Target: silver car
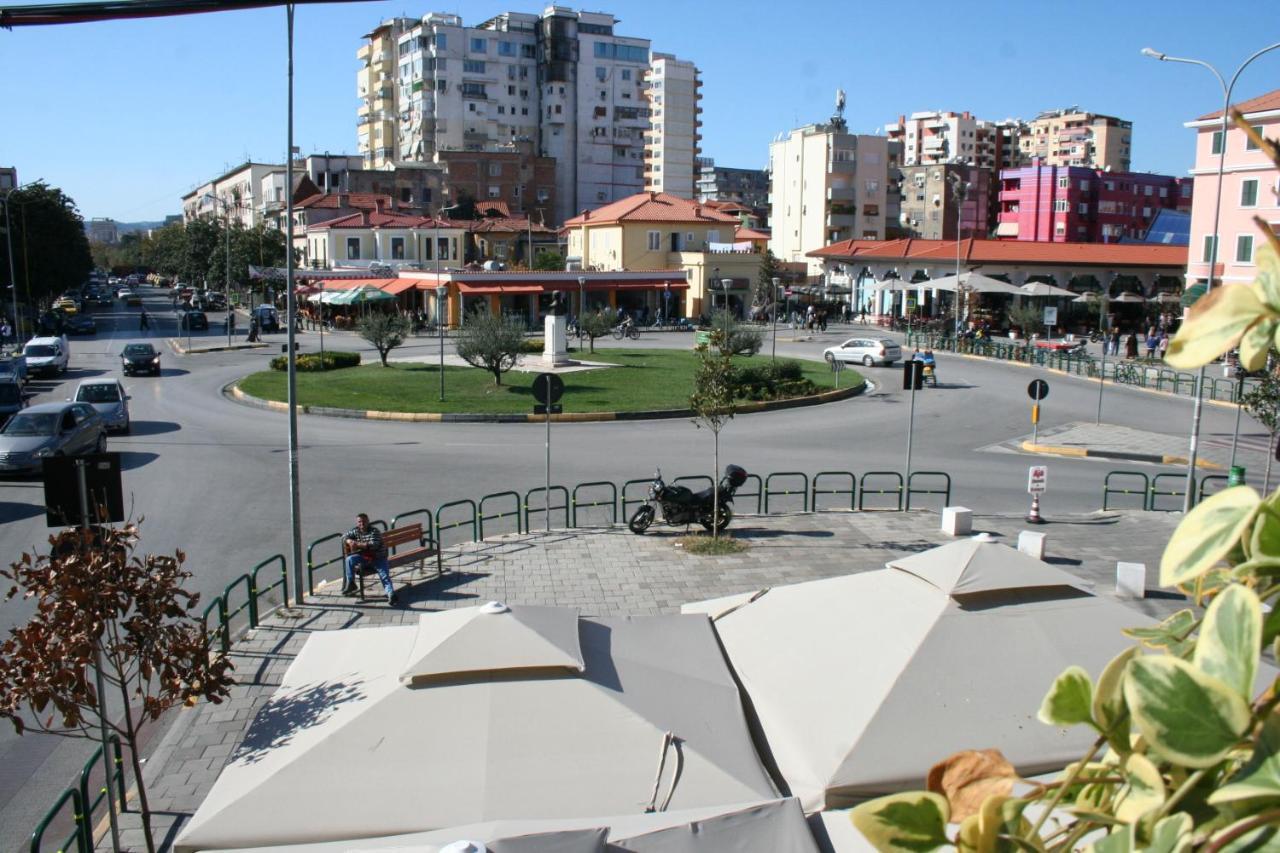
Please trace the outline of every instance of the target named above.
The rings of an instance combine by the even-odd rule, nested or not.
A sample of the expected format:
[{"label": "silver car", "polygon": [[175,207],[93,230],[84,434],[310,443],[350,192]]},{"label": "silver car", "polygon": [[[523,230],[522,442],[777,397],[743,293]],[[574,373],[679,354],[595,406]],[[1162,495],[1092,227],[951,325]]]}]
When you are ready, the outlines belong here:
[{"label": "silver car", "polygon": [[824,358],[829,363],[836,360],[847,363],[859,363],[869,367],[876,364],[888,366],[901,359],[901,351],[899,345],[892,339],[852,338],[835,347],[824,349]]},{"label": "silver car", "polygon": [[131,427],[128,396],[119,380],[112,378],[107,379],[95,379],[82,381],[78,386],[73,401],[90,404],[102,417],[108,431],[128,433]]},{"label": "silver car", "polygon": [[0,431],[0,474],[19,474],[40,473],[45,457],[79,455],[105,451],[107,442],[105,425],[100,415],[87,403],[65,402],[33,405],[14,415]]}]

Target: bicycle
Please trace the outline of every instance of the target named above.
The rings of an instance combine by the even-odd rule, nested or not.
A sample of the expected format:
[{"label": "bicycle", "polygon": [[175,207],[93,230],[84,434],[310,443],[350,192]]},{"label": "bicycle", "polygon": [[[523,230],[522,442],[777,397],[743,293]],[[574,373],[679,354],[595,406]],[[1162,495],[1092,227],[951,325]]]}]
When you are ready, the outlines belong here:
[{"label": "bicycle", "polygon": [[633,324],[628,324],[624,323],[614,327],[613,332],[614,339],[621,340],[625,337],[635,340],[640,339],[640,330]]}]

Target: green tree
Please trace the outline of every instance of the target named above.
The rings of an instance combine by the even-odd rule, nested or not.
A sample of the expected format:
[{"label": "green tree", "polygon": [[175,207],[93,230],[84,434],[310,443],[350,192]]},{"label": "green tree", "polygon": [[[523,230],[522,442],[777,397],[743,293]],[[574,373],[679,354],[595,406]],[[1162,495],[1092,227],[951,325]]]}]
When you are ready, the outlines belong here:
[{"label": "green tree", "polygon": [[182,274],[187,252],[187,235],[185,226],[181,223],[175,223],[153,231],[146,239],[142,247],[143,265],[167,277],[174,277]]},{"label": "green tree", "polygon": [[580,327],[583,335],[589,339],[590,352],[594,353],[594,341],[598,338],[607,335],[618,322],[618,313],[613,307],[588,313],[579,319]]},{"label": "green tree", "polygon": [[40,182],[8,193],[5,202],[10,205],[9,218],[13,231],[10,240],[0,242],[0,271],[9,286],[8,243],[12,244],[17,293],[29,302],[40,302],[84,283],[95,266],[82,219],[73,200],[59,189]]},{"label": "green tree", "polygon": [[397,314],[378,312],[371,312],[360,320],[357,326],[357,330],[361,337],[373,346],[379,354],[382,366],[386,367],[389,352],[403,343],[410,331],[410,325],[408,319]]},{"label": "green tree", "polygon": [[533,270],[544,271],[564,271],[565,263],[564,257],[559,252],[552,250],[544,249],[538,251],[535,256],[533,266]]},{"label": "green tree", "polygon": [[496,316],[486,312],[470,315],[459,330],[456,343],[456,353],[473,367],[481,368],[492,374],[497,385],[501,385],[502,374],[514,367],[522,350],[524,342],[524,325],[515,319]]},{"label": "green tree", "polygon": [[[1280,363],[1273,357],[1256,385],[1241,398],[1245,411],[1268,429],[1269,437],[1269,446],[1274,449],[1277,433],[1280,429],[1280,380],[1275,372],[1280,369]],[[1264,493],[1268,492],[1274,452],[1268,452],[1264,480]]]},{"label": "green tree", "polygon": [[752,304],[757,307],[768,308],[776,301],[777,295],[772,284],[774,277],[782,279],[782,271],[780,263],[772,251],[767,249],[763,255],[757,276],[752,289]]},{"label": "green tree", "polygon": [[719,435],[722,428],[735,414],[736,385],[732,351],[728,348],[724,332],[714,328],[710,334],[710,345],[704,344],[697,349],[698,363],[693,382],[693,392],[689,400],[695,426],[709,429],[713,436],[713,519],[711,527],[713,538],[717,538],[722,525],[719,507]]},{"label": "green tree", "polygon": [[1020,330],[1025,338],[1030,338],[1032,334],[1040,330],[1042,326],[1043,315],[1041,309],[1033,303],[1028,301],[1018,301],[1011,305],[1007,310],[1006,314],[1010,325]]},{"label": "green tree", "polygon": [[[132,762],[147,849],[155,850],[138,738],[144,725],[159,719],[169,708],[205,699],[217,704],[230,693],[232,665],[226,655],[209,650],[208,636],[199,609],[199,596],[183,588],[192,575],[182,567],[184,555],[134,557],[139,527],[130,525],[119,529],[101,528],[97,538],[77,529],[65,530],[50,539],[51,554],[24,554],[0,575],[13,583],[6,597],[34,599],[35,611],[26,624],[10,629],[8,638],[0,646],[0,717],[9,720],[20,735],[27,729],[67,737],[99,739],[101,724],[120,737]],[[123,711],[101,716],[95,669]]]},{"label": "green tree", "polygon": [[711,319],[711,330],[720,332],[720,345],[731,355],[751,356],[757,354],[762,347],[764,338],[761,331],[747,327],[740,323],[729,310],[720,309],[714,312]]}]

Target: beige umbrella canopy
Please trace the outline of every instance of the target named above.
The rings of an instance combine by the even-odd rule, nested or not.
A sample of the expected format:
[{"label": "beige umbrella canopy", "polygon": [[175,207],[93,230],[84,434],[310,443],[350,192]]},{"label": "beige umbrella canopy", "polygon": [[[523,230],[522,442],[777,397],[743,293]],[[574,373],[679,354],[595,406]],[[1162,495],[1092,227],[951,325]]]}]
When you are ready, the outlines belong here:
[{"label": "beige umbrella canopy", "polygon": [[[963,272],[958,278],[959,285],[971,291],[982,293],[1000,293],[1018,295],[1027,295],[1021,289],[1009,283],[974,272]],[[919,286],[931,289],[953,291],[957,290],[957,278],[954,274],[922,282]]]},{"label": "beige umbrella canopy", "polygon": [[1093,739],[1085,729],[1062,730],[1043,725],[1034,717],[1048,685],[1070,664],[1079,664],[1095,675],[1129,643],[1120,631],[1152,621],[1125,606],[1074,587],[1075,577],[1003,545],[964,541],[892,562],[894,568],[804,583],[685,606],[685,611],[709,613],[732,666],[748,695],[764,742],[760,745],[807,812],[850,806],[865,798],[922,786],[929,766],[960,749],[998,747],[1022,774],[1058,769],[1085,752]]},{"label": "beige umbrella canopy", "polygon": [[[423,615],[417,625],[313,633],[176,844],[178,851],[233,849],[380,837],[517,818],[557,820],[722,806],[775,798],[777,794],[751,744],[738,691],[705,616],[579,618],[573,610],[495,605]],[[369,794],[369,807],[351,807],[353,791]]]},{"label": "beige umbrella canopy", "polygon": [[1027,282],[1019,288],[1024,295],[1034,297],[1075,297],[1078,295],[1073,291],[1062,288],[1043,282]]}]

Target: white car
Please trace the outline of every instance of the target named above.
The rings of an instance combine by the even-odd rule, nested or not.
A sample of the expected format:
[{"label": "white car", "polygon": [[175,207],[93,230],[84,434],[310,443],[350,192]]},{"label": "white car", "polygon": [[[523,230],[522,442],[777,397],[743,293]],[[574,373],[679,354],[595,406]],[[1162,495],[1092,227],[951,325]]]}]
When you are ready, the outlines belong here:
[{"label": "white car", "polygon": [[65,337],[33,337],[25,346],[23,352],[29,373],[38,374],[58,374],[65,373],[69,364],[69,347]]},{"label": "white car", "polygon": [[837,346],[824,349],[824,357],[827,362],[839,361],[847,363],[860,363],[865,366],[881,365],[888,366],[901,359],[901,349],[895,341],[888,339],[860,338],[852,338]]}]

